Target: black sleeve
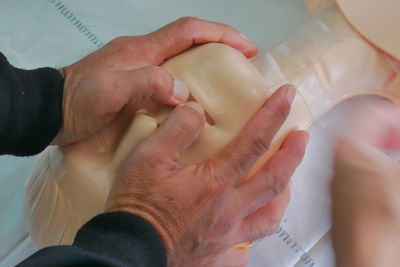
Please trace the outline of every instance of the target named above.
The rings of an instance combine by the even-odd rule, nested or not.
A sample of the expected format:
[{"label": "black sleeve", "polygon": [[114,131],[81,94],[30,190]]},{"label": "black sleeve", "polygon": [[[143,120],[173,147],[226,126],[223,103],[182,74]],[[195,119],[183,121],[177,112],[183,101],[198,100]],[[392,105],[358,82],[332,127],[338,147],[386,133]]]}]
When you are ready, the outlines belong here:
[{"label": "black sleeve", "polygon": [[103,214],[94,218],[81,228],[76,237],[73,246],[62,246],[45,248],[39,251],[24,261],[18,266],[23,267],[50,267],[61,266],[65,267],[90,266],[137,267],[160,267],[167,266],[167,261],[165,249],[162,241],[158,233],[148,222],[141,218],[127,213],[117,212]]},{"label": "black sleeve", "polygon": [[33,155],[40,152],[51,142],[60,129],[62,118],[63,84],[64,83],[62,75],[55,69],[49,68],[42,68],[34,70],[21,70],[10,65],[4,55],[0,53],[0,154],[11,154],[19,156]]},{"label": "black sleeve", "polygon": [[[0,53],[0,154],[11,154],[23,156],[36,154],[43,150],[53,139],[59,131],[62,119],[63,79],[61,75],[56,69],[44,68],[28,71],[15,68],[9,64],[4,55]],[[97,216],[80,229],[72,246],[61,246],[42,249],[20,264],[20,266],[32,266],[36,267],[59,266],[167,266],[166,254],[163,243],[155,229],[142,218],[126,213],[118,212],[104,214]]]},{"label": "black sleeve", "polygon": [[[0,53],[0,154],[10,154],[22,156],[36,154],[40,152],[51,142],[58,132],[62,121],[63,77],[57,70],[50,68],[44,68],[28,71],[15,68],[9,64],[4,55]],[[20,266],[44,267],[53,266],[140,266],[146,267],[159,266],[166,266],[167,262],[165,249],[163,243],[155,229],[142,218],[126,213],[108,213],[97,216],[80,229],[72,246],[59,246],[42,249],[20,264]]]}]

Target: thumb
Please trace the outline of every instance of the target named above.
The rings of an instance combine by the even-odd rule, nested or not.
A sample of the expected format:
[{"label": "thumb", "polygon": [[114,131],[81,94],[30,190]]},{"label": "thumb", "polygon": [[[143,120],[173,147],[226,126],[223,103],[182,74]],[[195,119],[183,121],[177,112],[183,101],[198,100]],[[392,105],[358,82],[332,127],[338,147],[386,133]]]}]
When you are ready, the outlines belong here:
[{"label": "thumb", "polygon": [[127,90],[126,94],[127,96],[127,104],[134,106],[140,101],[151,99],[162,104],[171,105],[177,105],[187,100],[190,94],[188,89],[183,82],[162,68],[154,66],[150,66],[144,68],[123,72],[119,78],[119,80],[123,85],[124,90]]},{"label": "thumb", "polygon": [[203,109],[197,102],[188,102],[175,108],[175,109],[162,124],[158,130],[149,138],[141,144],[142,150],[146,150],[148,155],[158,161],[173,161],[177,162],[179,159],[181,154],[196,140],[204,126],[205,120],[205,114]]}]

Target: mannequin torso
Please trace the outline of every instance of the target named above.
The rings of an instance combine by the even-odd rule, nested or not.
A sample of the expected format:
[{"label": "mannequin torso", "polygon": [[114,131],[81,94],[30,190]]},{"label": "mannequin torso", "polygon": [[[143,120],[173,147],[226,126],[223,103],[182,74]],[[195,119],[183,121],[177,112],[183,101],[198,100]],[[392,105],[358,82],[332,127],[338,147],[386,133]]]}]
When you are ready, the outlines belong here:
[{"label": "mannequin torso", "polygon": [[[350,26],[336,5],[332,3],[314,14],[297,33],[286,40],[262,53],[250,61],[237,51],[222,44],[209,44],[195,48],[164,63],[163,67],[183,81],[188,87],[194,99],[204,107],[210,118],[199,138],[183,156],[182,163],[186,165],[200,162],[214,154],[230,141],[244,126],[260,107],[267,97],[283,84],[290,83],[299,89],[288,119],[278,134],[271,151],[279,145],[280,140],[293,128],[304,129],[337,104],[353,96],[364,94],[375,94],[389,98],[396,102],[400,101],[400,79],[400,69],[398,61],[377,49],[362,37]],[[77,229],[92,217],[102,212],[103,207],[115,176],[115,171],[136,144],[151,134],[170,112],[170,108],[150,102],[144,104],[149,113],[133,117],[124,114],[101,132],[76,144],[64,147],[51,147],[44,151],[34,172],[27,186],[26,198],[24,207],[28,229],[35,244],[41,247],[60,244],[71,244]],[[254,168],[266,161],[270,155],[266,154]]]}]

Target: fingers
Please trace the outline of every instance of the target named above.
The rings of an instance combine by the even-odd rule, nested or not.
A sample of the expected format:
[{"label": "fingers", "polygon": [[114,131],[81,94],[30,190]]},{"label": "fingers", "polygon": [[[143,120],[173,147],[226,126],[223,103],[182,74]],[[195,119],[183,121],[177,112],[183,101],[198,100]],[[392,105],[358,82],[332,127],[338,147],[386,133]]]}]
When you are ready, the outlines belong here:
[{"label": "fingers", "polygon": [[284,192],[275,199],[248,216],[242,220],[238,236],[242,239],[238,240],[241,242],[248,241],[254,241],[273,234],[277,231],[290,199],[290,184],[285,188]]},{"label": "fingers", "polygon": [[284,122],[289,112],[291,103],[295,96],[295,89],[290,86],[285,86],[281,88],[268,99],[263,106],[248,124],[244,130],[218,154],[205,163],[214,166],[218,166],[217,172],[221,172],[217,176],[225,179],[221,182],[226,183],[226,179],[233,183],[240,177],[246,173],[249,169],[259,158],[262,155],[268,151],[270,143],[273,139],[275,135]]},{"label": "fingers", "polygon": [[153,135],[140,145],[140,151],[145,153],[148,157],[147,158],[157,161],[168,162],[172,161],[177,162],[182,152],[184,152],[194,141],[199,135],[205,123],[205,117],[203,108],[197,102],[188,102],[175,108],[175,110],[169,115],[167,119]]},{"label": "fingers", "polygon": [[245,182],[239,185],[236,189],[239,196],[238,199],[244,199],[248,200],[243,208],[244,216],[246,216],[263,206],[281,194],[285,189],[291,177],[303,158],[308,139],[308,134],[303,131],[296,131],[289,134],[283,143],[280,149],[267,163],[264,167]]},{"label": "fingers", "polygon": [[136,70],[123,72],[118,78],[121,88],[126,91],[125,95],[127,95],[126,101],[134,106],[137,105],[137,101],[142,100],[152,99],[160,103],[168,105],[175,105],[183,102],[187,100],[189,96],[189,90],[180,80],[160,67],[151,66]]},{"label": "fingers", "polygon": [[248,57],[254,56],[257,52],[257,47],[235,29],[225,24],[216,23],[191,17],[184,17],[148,35],[154,39],[154,43],[158,44],[159,49],[163,60],[170,58],[179,53],[193,46],[193,45],[213,42],[225,44],[237,49],[243,53]]}]

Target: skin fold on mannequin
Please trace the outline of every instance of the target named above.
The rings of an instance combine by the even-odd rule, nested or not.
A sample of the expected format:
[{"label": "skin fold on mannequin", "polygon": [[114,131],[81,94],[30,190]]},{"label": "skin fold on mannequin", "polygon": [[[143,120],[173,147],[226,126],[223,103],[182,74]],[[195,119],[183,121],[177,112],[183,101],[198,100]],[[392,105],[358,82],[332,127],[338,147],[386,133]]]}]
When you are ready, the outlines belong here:
[{"label": "skin fold on mannequin", "polygon": [[[234,49],[222,44],[208,44],[194,48],[165,62],[162,67],[183,81],[191,92],[191,97],[203,106],[208,116],[206,125],[199,137],[183,156],[181,164],[187,165],[201,162],[216,153],[230,141],[245,125],[272,93],[282,85],[288,83],[293,84],[298,90],[290,115],[278,134],[269,151],[274,151],[288,132],[294,129],[305,129],[337,104],[353,96],[368,94],[376,94],[390,99],[394,102],[400,102],[400,68],[399,62],[378,49],[357,33],[346,20],[337,6],[332,1],[327,1],[323,8],[314,7],[315,12],[297,32],[282,42],[266,50],[250,60]],[[28,230],[35,244],[40,247],[61,244],[71,244],[77,230],[92,217],[102,212],[117,169],[133,148],[152,133],[171,111],[171,107],[163,106],[148,100],[134,118],[124,114],[98,134],[75,144],[62,147],[50,147],[43,152],[26,188],[26,198],[24,208]],[[253,168],[252,173],[270,157],[268,152]]]}]

